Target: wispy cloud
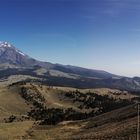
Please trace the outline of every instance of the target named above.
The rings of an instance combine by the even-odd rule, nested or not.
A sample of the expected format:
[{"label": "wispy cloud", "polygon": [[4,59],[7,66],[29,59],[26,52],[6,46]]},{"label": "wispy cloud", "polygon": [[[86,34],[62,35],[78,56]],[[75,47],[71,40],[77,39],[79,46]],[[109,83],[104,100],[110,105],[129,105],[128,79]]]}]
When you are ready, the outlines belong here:
[{"label": "wispy cloud", "polygon": [[125,12],[134,12],[139,10],[140,12],[140,0],[103,0],[97,1],[99,0],[92,0],[94,1],[90,1],[89,3],[91,2],[91,5],[87,5],[86,9],[85,7],[86,5],[85,3],[84,10],[87,11],[88,14],[91,13],[91,15],[96,14],[104,15],[112,17],[116,17]]},{"label": "wispy cloud", "polygon": [[133,28],[135,29],[130,29],[131,32],[140,32],[140,28]]},{"label": "wispy cloud", "polygon": [[137,61],[133,61],[128,64],[135,65],[140,65],[140,61],[136,60]]}]

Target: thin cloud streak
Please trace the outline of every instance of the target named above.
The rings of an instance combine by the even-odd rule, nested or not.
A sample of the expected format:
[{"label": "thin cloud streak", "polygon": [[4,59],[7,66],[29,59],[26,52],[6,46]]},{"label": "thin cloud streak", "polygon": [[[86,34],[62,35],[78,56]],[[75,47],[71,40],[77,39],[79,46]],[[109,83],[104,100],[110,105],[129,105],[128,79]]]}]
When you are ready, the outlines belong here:
[{"label": "thin cloud streak", "polygon": [[[108,16],[113,17],[117,17],[121,14],[125,12],[132,12],[139,11],[140,9],[140,1],[138,0],[101,0],[100,4],[98,4],[95,8],[94,4],[96,4],[97,0],[95,0],[91,2],[92,4],[87,6],[86,9],[84,6],[83,11],[84,9],[86,13],[87,11],[87,16],[88,18],[90,12],[93,17],[93,14],[95,14],[95,11],[99,14]],[[84,17],[86,17],[85,14]]]}]

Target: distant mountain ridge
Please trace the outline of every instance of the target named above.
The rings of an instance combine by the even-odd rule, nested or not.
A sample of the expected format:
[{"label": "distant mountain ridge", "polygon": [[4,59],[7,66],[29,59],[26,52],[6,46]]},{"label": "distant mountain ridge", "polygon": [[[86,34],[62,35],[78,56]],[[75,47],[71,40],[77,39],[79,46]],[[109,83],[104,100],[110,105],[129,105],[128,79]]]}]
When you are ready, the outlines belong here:
[{"label": "distant mountain ridge", "polygon": [[48,84],[52,85],[61,86],[69,86],[79,88],[89,88],[102,87],[113,88],[129,90],[136,91],[140,91],[140,78],[138,77],[131,78],[127,77],[119,76],[105,71],[99,70],[88,69],[69,65],[53,64],[49,62],[45,62],[39,61],[25,54],[12,45],[6,42],[0,42],[0,78],[7,77],[11,75],[21,74],[24,75],[28,75],[41,78]]},{"label": "distant mountain ridge", "polygon": [[94,78],[105,78],[118,77],[118,76],[108,73],[109,72],[95,70],[87,69],[79,67],[72,66],[68,65],[67,66],[58,64],[54,64],[47,62],[42,62],[34,59],[25,54],[21,51],[19,50],[15,47],[7,42],[0,42],[0,64],[4,64],[2,65],[3,67],[5,63],[6,64],[5,67],[8,65],[8,66],[10,69],[12,65],[12,68],[23,68],[21,67],[27,68],[37,66],[44,68],[48,69],[46,70],[52,69],[57,72],[58,71],[65,73],[72,74]]}]

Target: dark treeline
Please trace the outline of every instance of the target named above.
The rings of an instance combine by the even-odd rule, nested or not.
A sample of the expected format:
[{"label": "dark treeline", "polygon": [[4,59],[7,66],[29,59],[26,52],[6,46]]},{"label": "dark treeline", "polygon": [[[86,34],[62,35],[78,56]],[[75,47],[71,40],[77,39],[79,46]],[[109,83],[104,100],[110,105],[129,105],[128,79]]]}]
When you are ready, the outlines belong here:
[{"label": "dark treeline", "polygon": [[[140,90],[139,86],[136,85],[134,81],[135,80],[139,82],[140,81],[139,78],[135,79],[137,78],[132,79],[128,78],[112,79],[114,78],[96,79],[90,78],[80,75],[82,76],[76,79],[72,79],[64,77],[59,77],[51,76],[49,71],[48,71],[43,75],[39,75],[34,71],[38,68],[37,66],[29,69],[13,69],[11,68],[3,70],[0,70],[0,78],[6,78],[11,75],[20,75],[18,74],[25,75],[29,75],[35,77],[41,78],[43,80],[37,80],[43,84],[45,84],[51,86],[62,86],[67,87],[84,88],[102,88],[100,87],[109,88],[113,88],[121,90],[138,91],[140,91]],[[129,79],[129,83],[128,81]]]},{"label": "dark treeline", "polygon": [[[73,102],[80,102],[81,104],[79,107],[79,109],[83,109],[84,108],[88,109],[90,108],[93,110],[89,112],[78,112],[71,108],[64,109],[58,108],[47,108],[44,102],[45,102],[45,100],[43,96],[39,93],[37,89],[33,87],[34,88],[34,92],[29,91],[27,88],[23,87],[21,88],[21,92],[20,94],[23,98],[34,106],[28,113],[28,117],[29,116],[33,118],[37,121],[41,121],[41,125],[47,124],[50,125],[54,125],[62,121],[71,120],[79,120],[86,119],[90,117],[96,116],[109,111],[123,107],[131,104],[133,102],[127,101],[129,100],[115,99],[111,98],[108,96],[107,95],[103,96],[92,93],[89,92],[85,94],[80,92],[77,90],[73,92],[66,92],[62,93],[64,96],[73,100]],[[95,109],[96,108],[99,110],[95,111]]]},{"label": "dark treeline", "polygon": [[95,93],[91,93],[90,91],[86,93],[85,94],[80,92],[81,91],[75,90],[77,91],[73,91],[67,92],[66,91],[65,96],[69,98],[72,98],[74,102],[81,102],[79,103],[83,104],[78,107],[82,109],[84,108],[88,109],[90,108],[95,109],[93,108],[98,108],[98,114],[103,113],[116,109],[132,104],[133,102],[126,99],[116,99],[112,97],[110,97],[107,95],[99,95]]}]

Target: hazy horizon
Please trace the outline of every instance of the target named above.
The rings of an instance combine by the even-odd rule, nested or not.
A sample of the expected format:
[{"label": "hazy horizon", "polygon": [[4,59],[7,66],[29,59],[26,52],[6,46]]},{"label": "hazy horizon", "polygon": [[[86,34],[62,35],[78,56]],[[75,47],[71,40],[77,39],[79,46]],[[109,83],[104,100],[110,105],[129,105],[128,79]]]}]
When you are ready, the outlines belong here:
[{"label": "hazy horizon", "polygon": [[132,77],[133,76],[140,76],[140,54],[139,56],[140,48],[140,17],[139,19],[140,11],[140,0],[68,0],[1,0],[0,16],[1,20],[0,24],[1,32],[0,40],[9,42],[22,51],[32,57],[37,59],[54,63],[59,63],[61,64],[78,66],[93,69],[104,70],[111,73],[119,75]]}]

